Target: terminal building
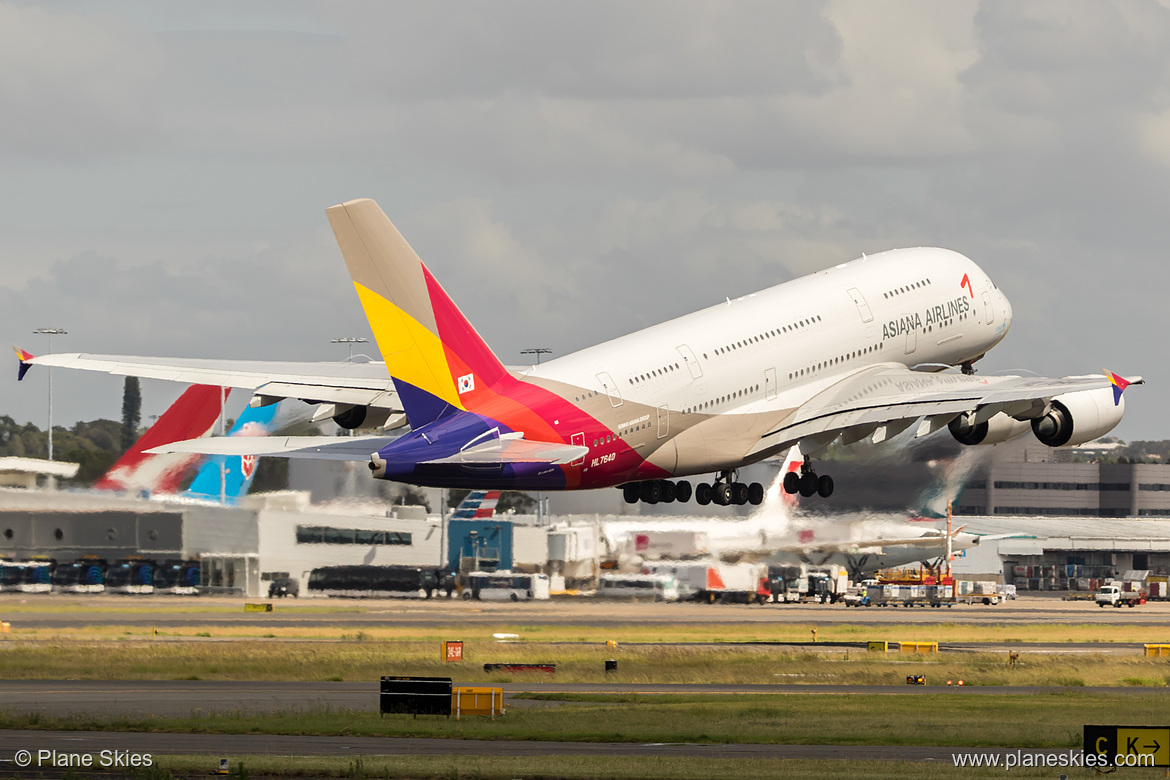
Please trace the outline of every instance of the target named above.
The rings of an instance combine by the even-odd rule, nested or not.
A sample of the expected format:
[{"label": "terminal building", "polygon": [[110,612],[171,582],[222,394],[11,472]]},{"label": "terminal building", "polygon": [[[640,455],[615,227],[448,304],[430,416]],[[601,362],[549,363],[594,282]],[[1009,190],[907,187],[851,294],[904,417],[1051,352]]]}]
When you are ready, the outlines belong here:
[{"label": "terminal building", "polygon": [[[645,511],[646,507],[625,505],[618,490],[590,491],[556,497],[552,517],[497,517],[486,523],[445,524],[421,507],[397,507],[378,499],[310,504],[307,492],[264,494],[244,499],[239,507],[136,499],[79,491],[50,491],[0,487],[0,556],[16,560],[42,556],[65,562],[89,555],[113,562],[136,556],[156,560],[199,560],[203,587],[254,596],[266,595],[269,580],[291,576],[304,586],[312,569],[329,565],[494,566],[544,572],[583,584],[596,576],[600,559],[606,554],[598,528],[610,520],[630,520],[630,511]],[[1062,462],[1047,448],[1014,443],[994,448],[965,475],[965,485],[954,502],[955,526],[994,538],[966,551],[956,564],[958,576],[1014,583],[1019,590],[1078,590],[1131,571],[1170,575],[1170,465]],[[932,458],[908,468],[905,459],[894,465],[826,464],[825,471],[841,475],[838,493],[830,500],[809,502],[801,511],[815,511],[822,517],[858,510],[847,502],[874,495],[901,507],[903,519],[915,516],[941,469]],[[697,515],[694,503],[653,506],[653,515]],[[25,463],[12,464],[11,484],[35,485]],[[776,468],[762,463],[752,478],[765,482],[774,478]],[[335,483],[352,485],[367,475],[338,472]],[[886,479],[882,468],[898,470],[898,479]],[[705,507],[704,512],[748,509]],[[725,522],[740,514],[723,512]],[[437,509],[442,497],[430,496]]]}]

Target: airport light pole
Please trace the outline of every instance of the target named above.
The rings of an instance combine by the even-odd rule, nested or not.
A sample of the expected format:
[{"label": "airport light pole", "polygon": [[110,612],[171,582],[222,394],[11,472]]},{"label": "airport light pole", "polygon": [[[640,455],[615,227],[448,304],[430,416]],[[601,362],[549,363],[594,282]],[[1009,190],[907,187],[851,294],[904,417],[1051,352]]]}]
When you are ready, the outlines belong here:
[{"label": "airport light pole", "polygon": [[[53,461],[53,429],[52,406],[52,366],[48,367],[48,436],[47,440],[48,460]],[[33,331],[34,334],[45,335],[48,337],[48,352],[52,355],[52,339],[53,335],[65,335],[69,332],[60,328],[40,328]]]},{"label": "airport light pole", "polygon": [[368,343],[368,339],[361,337],[339,337],[331,340],[331,343],[348,344],[348,355],[347,359],[352,359],[353,344]]},{"label": "airport light pole", "polygon": [[[552,350],[548,348],[530,348],[521,350],[520,354],[525,355],[531,354],[536,356],[536,364],[539,365],[543,354],[551,354]],[[543,493],[538,491],[537,494],[537,522],[538,526],[543,526],[544,522],[544,498]]]},{"label": "airport light pole", "polygon": [[546,354],[551,354],[552,350],[548,348],[532,348],[521,350],[520,354],[524,355],[531,354],[536,355],[536,362],[538,366],[541,361],[541,355]]}]

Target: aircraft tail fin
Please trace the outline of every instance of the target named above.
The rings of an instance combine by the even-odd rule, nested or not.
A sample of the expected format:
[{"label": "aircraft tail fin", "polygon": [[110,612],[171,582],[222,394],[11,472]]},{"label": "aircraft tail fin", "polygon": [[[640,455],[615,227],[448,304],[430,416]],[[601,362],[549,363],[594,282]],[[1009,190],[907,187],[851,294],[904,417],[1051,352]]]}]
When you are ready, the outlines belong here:
[{"label": "aircraft tail fin", "polygon": [[[121,458],[94,485],[95,489],[159,493],[176,493],[183,479],[203,456],[188,453],[150,454],[146,450],[180,441],[198,438],[209,434],[221,411],[220,387],[193,385],[186,390]],[[231,389],[223,389],[225,400]]]},{"label": "aircraft tail fin", "polygon": [[[184,494],[188,497],[219,501],[221,493],[227,502],[234,504],[249,491],[260,457],[255,455],[215,455],[207,459]],[[264,436],[270,434],[278,408],[282,405],[278,403],[260,407],[246,406],[227,435],[231,436]]]},{"label": "aircraft tail fin", "polygon": [[326,212],[389,374],[394,380],[411,427],[416,428],[459,411],[470,411],[492,394],[491,390],[511,376],[373,199],[360,199],[327,208]]},{"label": "aircraft tail fin", "polygon": [[452,514],[451,519],[484,519],[492,517],[502,491],[471,491],[464,499]]}]

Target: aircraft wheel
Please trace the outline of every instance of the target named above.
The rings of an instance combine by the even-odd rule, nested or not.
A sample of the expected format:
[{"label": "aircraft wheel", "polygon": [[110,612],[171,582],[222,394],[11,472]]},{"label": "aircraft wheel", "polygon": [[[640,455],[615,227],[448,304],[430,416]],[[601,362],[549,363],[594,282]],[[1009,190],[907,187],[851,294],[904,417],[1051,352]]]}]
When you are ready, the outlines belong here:
[{"label": "aircraft wheel", "polygon": [[661,498],[662,488],[661,482],[656,480],[646,482],[642,483],[641,494],[642,501],[649,504],[657,504]]},{"label": "aircraft wheel", "polygon": [[631,504],[637,503],[641,497],[641,485],[638,483],[630,483],[623,486],[623,496],[626,503]]},{"label": "aircraft wheel", "polygon": [[743,483],[733,483],[732,488],[732,499],[734,504],[739,505],[744,505],[748,503],[749,495],[749,489],[747,485]]},{"label": "aircraft wheel", "polygon": [[722,506],[726,506],[732,504],[733,494],[732,484],[728,483],[720,483],[713,487],[713,499],[715,503]]},{"label": "aircraft wheel", "polygon": [[702,506],[710,504],[713,498],[713,490],[710,484],[706,483],[700,483],[695,490],[695,499],[698,504]]},{"label": "aircraft wheel", "polygon": [[834,490],[834,482],[831,476],[823,475],[817,479],[817,492],[820,497],[827,498],[831,496]]},{"label": "aircraft wheel", "polygon": [[802,497],[810,497],[817,493],[817,476],[811,472],[807,472],[800,477],[800,487],[799,492]]},{"label": "aircraft wheel", "polygon": [[661,500],[664,503],[670,503],[674,502],[677,496],[677,492],[675,483],[664,480],[660,482]]},{"label": "aircraft wheel", "polygon": [[783,481],[783,487],[786,493],[791,494],[789,495],[798,493],[800,489],[801,476],[798,472],[792,471],[785,474]]},{"label": "aircraft wheel", "polygon": [[692,485],[687,481],[683,480],[676,483],[676,500],[682,503],[685,503],[689,501],[692,495]]},{"label": "aircraft wheel", "polygon": [[764,495],[764,487],[759,483],[751,483],[748,487],[748,495],[747,493],[748,502],[757,506],[763,503]]}]

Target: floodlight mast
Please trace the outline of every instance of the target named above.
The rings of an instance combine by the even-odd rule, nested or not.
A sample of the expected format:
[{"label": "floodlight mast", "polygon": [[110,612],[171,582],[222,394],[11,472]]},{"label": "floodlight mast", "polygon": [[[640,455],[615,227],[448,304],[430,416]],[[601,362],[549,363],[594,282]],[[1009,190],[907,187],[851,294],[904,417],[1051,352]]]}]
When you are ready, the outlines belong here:
[{"label": "floodlight mast", "polygon": [[352,359],[353,353],[353,344],[367,343],[368,339],[361,337],[339,337],[331,340],[331,343],[348,344],[348,355],[347,359]]},{"label": "floodlight mast", "polygon": [[[49,461],[53,461],[53,428],[52,405],[52,366],[48,367],[48,425],[47,452]],[[35,334],[48,336],[48,352],[52,355],[52,339],[53,335],[65,335],[69,332],[60,328],[38,328],[32,332]]]}]

